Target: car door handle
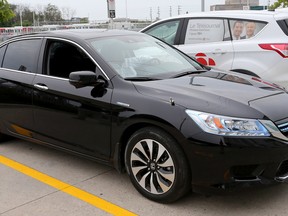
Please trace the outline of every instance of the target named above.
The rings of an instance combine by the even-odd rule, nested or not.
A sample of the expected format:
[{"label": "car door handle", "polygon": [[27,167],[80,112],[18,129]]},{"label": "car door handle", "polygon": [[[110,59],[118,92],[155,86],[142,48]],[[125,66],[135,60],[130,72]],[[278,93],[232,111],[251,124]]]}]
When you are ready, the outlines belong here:
[{"label": "car door handle", "polygon": [[40,90],[44,90],[45,91],[49,89],[45,84],[34,84],[34,87]]},{"label": "car door handle", "polygon": [[216,49],[216,51],[215,49],[213,53],[212,51],[212,54],[219,55],[227,54],[225,53],[227,52],[220,49]]}]

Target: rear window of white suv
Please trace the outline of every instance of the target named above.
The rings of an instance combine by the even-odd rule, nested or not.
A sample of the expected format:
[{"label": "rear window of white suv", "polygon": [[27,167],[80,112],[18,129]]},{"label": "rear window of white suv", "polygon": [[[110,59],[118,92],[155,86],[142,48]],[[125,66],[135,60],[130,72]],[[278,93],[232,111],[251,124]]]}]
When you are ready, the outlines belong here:
[{"label": "rear window of white suv", "polygon": [[285,20],[278,20],[277,22],[278,24],[281,28],[284,33],[288,36],[288,19],[283,19]]}]

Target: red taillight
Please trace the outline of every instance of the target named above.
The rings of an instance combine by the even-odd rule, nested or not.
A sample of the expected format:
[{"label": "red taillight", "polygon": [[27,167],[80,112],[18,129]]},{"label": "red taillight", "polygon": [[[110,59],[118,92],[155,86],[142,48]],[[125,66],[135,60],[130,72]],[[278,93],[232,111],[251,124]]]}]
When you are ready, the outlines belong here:
[{"label": "red taillight", "polygon": [[288,58],[288,44],[279,44],[281,43],[277,44],[276,43],[274,44],[259,44],[259,45],[262,49],[275,51],[284,58]]}]

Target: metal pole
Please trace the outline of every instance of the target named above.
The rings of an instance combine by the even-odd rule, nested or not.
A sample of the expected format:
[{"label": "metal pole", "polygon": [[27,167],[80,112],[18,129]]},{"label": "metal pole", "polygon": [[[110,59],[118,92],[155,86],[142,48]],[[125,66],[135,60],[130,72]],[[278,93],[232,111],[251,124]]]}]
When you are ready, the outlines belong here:
[{"label": "metal pole", "polygon": [[201,11],[204,12],[205,10],[205,0],[201,0]]},{"label": "metal pole", "polygon": [[125,4],[126,2],[126,23],[128,19],[128,13],[127,4],[127,0],[126,0]]},{"label": "metal pole", "polygon": [[22,11],[21,8],[19,14],[20,12],[20,26],[22,27],[23,26],[22,21]]},{"label": "metal pole", "polygon": [[33,26],[35,26],[35,12],[33,10]]}]

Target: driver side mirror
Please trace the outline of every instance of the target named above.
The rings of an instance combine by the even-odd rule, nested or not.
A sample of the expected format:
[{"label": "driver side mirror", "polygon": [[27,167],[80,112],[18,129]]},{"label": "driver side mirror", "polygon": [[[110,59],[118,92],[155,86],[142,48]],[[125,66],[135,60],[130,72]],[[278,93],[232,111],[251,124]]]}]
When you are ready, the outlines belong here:
[{"label": "driver side mirror", "polygon": [[81,88],[86,86],[105,87],[107,86],[107,84],[106,80],[99,78],[94,72],[90,71],[76,71],[78,72],[73,72],[69,74],[69,83],[77,88]]}]

